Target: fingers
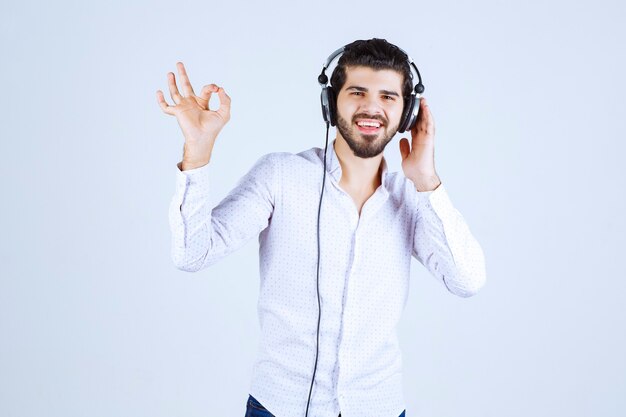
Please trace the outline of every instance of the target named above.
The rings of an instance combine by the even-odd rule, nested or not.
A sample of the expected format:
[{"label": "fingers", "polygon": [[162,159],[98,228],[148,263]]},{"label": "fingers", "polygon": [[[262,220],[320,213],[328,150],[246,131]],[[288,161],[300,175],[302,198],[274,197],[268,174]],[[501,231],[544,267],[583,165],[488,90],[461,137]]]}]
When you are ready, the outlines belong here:
[{"label": "fingers", "polygon": [[167,73],[169,91],[172,99],[175,105],[171,106],[166,103],[162,90],[157,90],[157,101],[162,110],[167,114],[174,115],[176,106],[182,102],[185,97],[193,97],[199,106],[205,110],[209,110],[209,101],[213,93],[217,93],[219,97],[220,105],[217,111],[221,116],[228,120],[230,117],[230,110],[231,100],[222,87],[220,87],[213,83],[203,87],[199,96],[196,96],[190,82],[184,66],[182,62],[177,62],[177,66],[185,96],[181,95],[176,84],[175,74],[172,72]]},{"label": "fingers", "polygon": [[212,93],[217,92],[218,88],[219,88],[216,84],[212,83],[213,84],[205,85],[202,89],[199,98],[200,98],[207,101],[206,106],[205,106],[207,110],[211,110],[209,108],[209,101],[211,97]]},{"label": "fingers", "polygon": [[404,138],[402,138],[399,143],[401,156],[402,160],[404,160],[410,153],[410,148],[408,139]]},{"label": "fingers", "polygon": [[426,115],[426,128],[427,132],[435,134],[434,133],[434,119],[430,110],[430,108],[428,104],[425,99],[422,99],[423,101],[424,106]]},{"label": "fingers", "polygon": [[173,106],[169,106],[165,100],[163,94],[162,90],[157,90],[157,100],[160,106],[164,113],[171,115],[174,115],[173,110]]},{"label": "fingers", "polygon": [[230,114],[231,100],[229,96],[225,92],[223,88],[216,85],[217,84],[212,83],[204,86],[202,90],[199,98],[206,101],[206,109],[210,110],[209,106],[209,102],[210,98],[213,93],[217,93],[219,98],[220,104],[218,109],[216,112],[222,116],[226,120],[230,120]]},{"label": "fingers", "polygon": [[180,94],[176,85],[174,73],[170,72],[168,74],[168,83],[171,97],[175,104],[179,104],[182,100],[182,96]]},{"label": "fingers", "polygon": [[430,111],[430,108],[425,98],[421,98],[421,103],[423,106],[423,123],[422,123],[424,128],[428,133],[432,133],[434,127],[434,123],[432,115]]},{"label": "fingers", "polygon": [[430,135],[434,134],[434,120],[429,106],[424,97],[420,98],[420,108],[417,120],[413,128],[415,134],[421,133],[422,134]]},{"label": "fingers", "polygon": [[181,80],[182,85],[184,94],[187,96],[195,96],[192,86],[189,79],[185,68],[182,62],[177,62],[177,66]]}]

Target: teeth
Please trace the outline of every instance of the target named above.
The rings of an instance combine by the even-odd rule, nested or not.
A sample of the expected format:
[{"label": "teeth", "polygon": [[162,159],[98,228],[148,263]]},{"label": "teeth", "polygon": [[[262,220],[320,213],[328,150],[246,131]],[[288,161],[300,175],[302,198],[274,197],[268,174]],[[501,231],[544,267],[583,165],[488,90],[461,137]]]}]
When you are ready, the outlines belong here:
[{"label": "teeth", "polygon": [[379,123],[371,122],[358,122],[358,125],[361,126],[368,126],[377,127],[377,129],[380,125]]}]

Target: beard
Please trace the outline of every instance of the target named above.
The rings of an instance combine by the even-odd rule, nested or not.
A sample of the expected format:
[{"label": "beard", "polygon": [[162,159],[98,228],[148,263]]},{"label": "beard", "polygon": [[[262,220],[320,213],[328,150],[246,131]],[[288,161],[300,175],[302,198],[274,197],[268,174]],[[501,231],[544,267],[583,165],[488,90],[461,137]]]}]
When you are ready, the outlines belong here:
[{"label": "beard", "polygon": [[372,134],[365,134],[359,131],[355,123],[350,123],[337,113],[337,129],[341,135],[345,140],[355,156],[363,158],[369,158],[374,157],[383,152],[386,146],[396,133],[399,127],[399,122],[397,125],[390,128],[386,122],[379,117],[371,117],[367,115],[360,114],[353,116],[353,121],[361,118],[365,118],[377,120],[381,122],[380,132]]}]

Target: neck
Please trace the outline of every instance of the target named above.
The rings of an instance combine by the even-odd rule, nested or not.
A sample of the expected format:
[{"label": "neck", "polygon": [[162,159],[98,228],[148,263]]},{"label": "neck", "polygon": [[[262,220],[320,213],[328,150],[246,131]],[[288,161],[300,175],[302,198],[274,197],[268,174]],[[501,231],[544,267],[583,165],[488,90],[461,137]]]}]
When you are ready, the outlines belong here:
[{"label": "neck", "polygon": [[383,153],[371,158],[363,158],[355,156],[345,140],[338,134],[334,144],[334,148],[340,164],[342,172],[340,183],[345,186],[356,191],[366,191],[378,188],[381,184]]}]

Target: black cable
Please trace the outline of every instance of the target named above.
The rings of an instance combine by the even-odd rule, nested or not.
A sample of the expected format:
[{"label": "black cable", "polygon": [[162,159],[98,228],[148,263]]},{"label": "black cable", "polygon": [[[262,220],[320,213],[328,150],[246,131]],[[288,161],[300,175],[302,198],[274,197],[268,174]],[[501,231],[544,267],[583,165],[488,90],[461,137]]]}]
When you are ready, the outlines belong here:
[{"label": "black cable", "polygon": [[321,314],[321,305],[319,291],[319,280],[320,258],[320,217],[322,200],[324,189],[326,170],[326,158],[328,143],[329,122],[326,122],[326,141],[324,153],[324,159],[323,180],[318,209],[317,230],[318,255],[317,268],[317,286],[318,308],[317,340],[316,345],[316,350],[315,365],[312,379],[306,409],[305,417],[308,417],[308,413],[312,390],[316,372],[318,358],[319,344],[319,333]]}]

